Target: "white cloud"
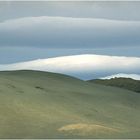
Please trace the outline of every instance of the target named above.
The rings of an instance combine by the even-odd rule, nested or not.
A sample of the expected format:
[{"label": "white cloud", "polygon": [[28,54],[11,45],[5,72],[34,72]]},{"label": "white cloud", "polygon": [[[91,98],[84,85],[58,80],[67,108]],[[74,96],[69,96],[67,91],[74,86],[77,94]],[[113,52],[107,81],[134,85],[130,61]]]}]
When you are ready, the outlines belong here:
[{"label": "white cloud", "polygon": [[88,55],[77,55],[60,57],[44,59],[34,60],[35,61],[24,62],[6,65],[0,65],[0,70],[23,70],[21,69],[35,70],[48,71],[53,72],[66,74],[70,75],[83,79],[89,79],[96,78],[105,77],[109,75],[112,75],[120,73],[132,74],[132,73],[136,74],[140,74],[140,58],[136,57],[121,57],[115,56],[95,55],[90,55],[86,54]]}]

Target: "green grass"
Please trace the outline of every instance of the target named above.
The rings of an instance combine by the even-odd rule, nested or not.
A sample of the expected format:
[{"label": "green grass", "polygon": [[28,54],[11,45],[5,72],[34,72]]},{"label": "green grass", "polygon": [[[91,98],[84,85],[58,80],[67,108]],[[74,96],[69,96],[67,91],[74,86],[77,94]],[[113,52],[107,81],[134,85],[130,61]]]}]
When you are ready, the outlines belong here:
[{"label": "green grass", "polygon": [[126,89],[136,92],[139,92],[140,94],[140,81],[139,80],[135,80],[130,78],[113,78],[111,79],[100,79],[90,80],[89,82],[95,83],[108,86],[112,86]]},{"label": "green grass", "polygon": [[121,89],[113,87],[108,87],[83,81],[67,76],[59,74],[35,71],[14,71],[12,72],[0,72],[0,138],[140,138],[140,94],[126,90]]}]

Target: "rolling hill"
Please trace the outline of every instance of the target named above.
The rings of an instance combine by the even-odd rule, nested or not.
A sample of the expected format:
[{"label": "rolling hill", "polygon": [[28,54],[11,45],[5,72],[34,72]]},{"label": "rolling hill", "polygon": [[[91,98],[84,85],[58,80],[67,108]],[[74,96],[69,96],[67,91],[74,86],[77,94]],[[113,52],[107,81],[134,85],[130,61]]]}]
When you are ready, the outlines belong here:
[{"label": "rolling hill", "polygon": [[68,138],[140,138],[140,94],[134,92],[113,87],[109,87],[88,82],[84,81],[68,76],[60,74],[46,72],[34,71],[27,71],[23,70],[21,71],[10,71],[0,72],[0,138]]},{"label": "rolling hill", "polygon": [[140,80],[136,80],[129,78],[112,78],[110,79],[100,79],[90,80],[89,82],[100,84],[108,86],[112,86],[126,89],[131,90],[135,92],[139,92],[140,94]]}]

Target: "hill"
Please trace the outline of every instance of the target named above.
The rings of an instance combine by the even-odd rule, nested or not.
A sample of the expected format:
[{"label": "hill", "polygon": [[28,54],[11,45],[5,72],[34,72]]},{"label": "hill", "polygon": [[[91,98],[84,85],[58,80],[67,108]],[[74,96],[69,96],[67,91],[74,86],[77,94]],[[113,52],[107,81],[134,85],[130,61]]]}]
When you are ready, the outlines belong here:
[{"label": "hill", "polygon": [[108,87],[84,81],[71,77],[64,75],[53,73],[34,71],[10,71],[8,72],[0,72],[0,138],[68,138],[140,138],[140,94],[126,90],[121,89],[113,87]]},{"label": "hill", "polygon": [[140,81],[139,80],[135,80],[130,78],[113,78],[109,79],[100,79],[90,80],[89,82],[100,84],[108,86],[112,86],[126,89],[131,90],[135,92],[139,92],[140,94]]}]

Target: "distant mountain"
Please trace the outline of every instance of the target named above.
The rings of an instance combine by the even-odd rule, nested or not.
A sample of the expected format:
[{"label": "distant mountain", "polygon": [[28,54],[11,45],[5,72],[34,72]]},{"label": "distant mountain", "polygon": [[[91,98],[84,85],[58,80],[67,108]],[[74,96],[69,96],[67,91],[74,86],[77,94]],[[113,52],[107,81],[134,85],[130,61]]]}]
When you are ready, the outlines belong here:
[{"label": "distant mountain", "polygon": [[31,61],[17,63],[13,64],[5,65],[0,65],[0,70],[36,70],[53,72],[65,74],[73,76],[81,79],[88,80],[93,79],[91,78],[97,79],[101,77],[105,77],[108,75],[112,75],[118,73],[131,73],[140,74],[140,58],[136,57],[130,57],[114,56],[100,55],[96,55],[90,54],[92,55],[86,54],[82,54],[84,55],[76,55],[59,57],[44,59],[35,60]]},{"label": "distant mountain", "polygon": [[84,81],[68,76],[60,74],[46,72],[32,71],[11,71],[9,72],[0,72],[0,138],[6,138],[4,139],[15,138],[19,139],[22,138],[28,139],[32,138],[36,139],[47,138],[61,139],[72,138],[78,139],[83,138],[85,139],[90,138],[103,138],[101,139],[118,138],[120,139],[125,138],[129,138],[133,139],[136,138],[140,138],[140,95],[135,92],[124,90],[119,88],[100,85]]},{"label": "distant mountain", "polygon": [[126,89],[133,91],[138,92],[140,93],[140,80],[136,80],[129,78],[119,78],[115,77],[117,78],[105,79],[100,79],[90,80],[89,82],[95,83],[108,86],[112,86]]},{"label": "distant mountain", "polygon": [[120,73],[118,74],[117,74],[105,77],[104,77],[100,79],[105,79],[118,78],[130,78],[136,80],[140,80],[140,75],[136,74],[130,74]]}]

